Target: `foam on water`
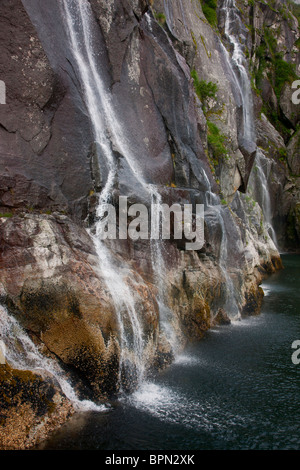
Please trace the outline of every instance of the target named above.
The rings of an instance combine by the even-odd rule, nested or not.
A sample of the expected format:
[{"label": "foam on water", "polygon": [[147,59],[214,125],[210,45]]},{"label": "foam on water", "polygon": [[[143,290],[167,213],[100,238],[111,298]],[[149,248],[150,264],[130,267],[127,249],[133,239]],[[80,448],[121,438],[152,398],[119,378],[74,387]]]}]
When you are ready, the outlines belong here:
[{"label": "foam on water", "polygon": [[186,354],[179,354],[175,359],[174,363],[175,365],[178,364],[183,365],[183,364],[188,366],[189,365],[194,365],[200,362],[200,359],[196,357]]},{"label": "foam on water", "polygon": [[239,415],[225,411],[221,412],[221,404],[218,404],[213,397],[209,400],[203,401],[191,398],[172,388],[152,383],[146,382],[127,400],[130,404],[139,410],[148,413],[164,422],[181,425],[198,430],[212,431],[221,428],[225,430],[228,424],[243,425],[247,423],[247,419]]},{"label": "foam on water", "polygon": [[246,318],[235,320],[232,321],[231,324],[233,328],[250,328],[250,329],[256,326],[259,327],[266,321],[264,316],[262,314],[258,316],[253,316]]}]

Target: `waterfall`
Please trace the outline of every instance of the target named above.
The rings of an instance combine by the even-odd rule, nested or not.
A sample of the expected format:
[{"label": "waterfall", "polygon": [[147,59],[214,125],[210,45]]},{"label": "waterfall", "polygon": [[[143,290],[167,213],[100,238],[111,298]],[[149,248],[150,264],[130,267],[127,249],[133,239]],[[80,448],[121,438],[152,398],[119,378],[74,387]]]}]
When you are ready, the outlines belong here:
[{"label": "waterfall", "polygon": [[66,377],[65,373],[55,361],[42,355],[38,348],[22,328],[14,317],[10,315],[4,307],[0,304],[0,342],[3,358],[12,368],[20,370],[28,370],[33,372],[42,376],[50,376],[60,388],[62,392],[69,400],[77,411],[103,411],[107,408],[102,405],[98,406],[89,400],[80,400]]},{"label": "waterfall", "polygon": [[243,50],[242,43],[246,41],[245,29],[242,23],[238,9],[237,9],[235,0],[224,0],[222,8],[225,15],[225,35],[229,42],[232,48],[232,54],[231,58],[233,65],[233,72],[235,76],[234,85],[238,84],[240,95],[242,100],[243,122],[243,139],[248,142],[255,142],[254,120],[253,115],[253,109],[251,85],[247,70],[247,60]]},{"label": "waterfall", "polygon": [[186,21],[185,12],[183,5],[182,0],[179,0],[181,15],[185,30],[186,33],[188,33],[188,29]]},{"label": "waterfall", "polygon": [[[111,197],[113,188],[118,176],[117,171],[117,165],[111,145],[111,138],[120,154],[124,157],[135,180],[150,203],[160,205],[161,197],[155,186],[147,183],[138,164],[138,159],[131,150],[130,142],[120,124],[113,102],[110,90],[105,86],[103,77],[97,61],[98,57],[93,43],[92,28],[93,15],[90,4],[87,0],[78,1],[72,0],[63,0],[62,5],[72,52],[80,75],[80,80],[84,94],[84,99],[93,127],[95,141],[99,143],[101,150],[109,171],[106,183],[99,196],[99,201],[97,209],[97,220],[93,229],[89,233],[94,242],[99,261],[99,270],[113,301],[119,324],[121,354],[120,363],[120,385],[122,391],[122,374],[125,374],[128,383],[134,376],[138,386],[144,380],[147,360],[145,353],[146,346],[142,324],[137,307],[134,290],[126,281],[126,275],[130,277],[129,270],[116,264],[110,251],[100,236],[103,229],[101,222]],[[165,305],[163,291],[163,284],[165,272],[161,241],[151,241],[151,257],[153,270],[158,288],[158,299],[161,329],[165,332],[168,341],[175,345],[174,333],[171,323],[171,313]],[[131,284],[136,280],[131,279]]]},{"label": "waterfall", "polygon": [[240,312],[237,299],[236,298],[236,289],[228,271],[228,239],[227,232],[224,220],[224,215],[219,196],[212,192],[212,188],[204,168],[202,171],[208,188],[205,192],[205,209],[213,213],[217,220],[222,232],[222,236],[220,246],[219,265],[221,269],[223,277],[225,281],[225,294],[224,309],[232,319],[239,318],[240,316]]},{"label": "waterfall", "polygon": [[[174,315],[168,306],[166,296],[166,291],[165,289],[167,276],[167,272],[164,260],[164,255],[163,250],[164,248],[162,240],[153,238],[150,243],[151,260],[153,272],[155,276],[157,288],[158,290],[157,297],[160,319],[160,329],[171,347],[172,354],[175,355],[179,348],[178,338],[173,325]],[[153,228],[156,233],[159,233],[161,227],[159,211],[162,203],[161,195],[157,191],[153,191],[152,196],[152,208],[154,208],[153,218],[154,224]]]},{"label": "waterfall", "polygon": [[[235,0],[224,0],[221,8],[225,16],[225,28],[224,33],[232,48],[231,64],[228,60],[228,53],[223,45],[222,48],[226,59],[229,64],[230,70],[233,77],[232,83],[239,100],[241,99],[243,115],[243,120],[242,135],[239,139],[244,145],[248,143],[256,143],[256,138],[254,126],[253,104],[251,84],[247,70],[247,60],[243,50],[243,45],[246,41],[246,35]],[[277,244],[275,231],[272,225],[272,216],[271,203],[268,182],[270,167],[270,163],[261,150],[257,148],[254,166],[249,183],[249,190],[262,209],[267,230],[275,245]]]},{"label": "waterfall", "polygon": [[226,282],[225,283],[225,298],[224,309],[231,319],[235,319],[240,318],[240,311],[236,297],[236,290],[232,280],[228,272],[228,240],[227,233],[224,220],[223,212],[221,208],[218,213],[218,217],[220,224],[222,228],[222,237],[220,249],[220,267]]},{"label": "waterfall", "polygon": [[105,87],[103,79],[96,61],[97,54],[94,49],[91,24],[92,18],[91,6],[87,0],[83,0],[79,2],[72,0],[62,0],[72,52],[80,74],[80,81],[83,87],[85,103],[92,123],[95,141],[99,144],[109,171],[105,185],[99,197],[97,212],[97,221],[95,227],[95,232],[89,231],[94,243],[98,257],[100,272],[113,301],[119,325],[121,354],[120,363],[120,386],[122,381],[122,374],[126,375],[127,381],[134,376],[139,383],[142,379],[145,371],[143,354],[144,348],[143,329],[136,310],[135,301],[132,289],[126,282],[124,273],[119,266],[114,266],[112,255],[104,242],[100,240],[100,233],[102,229],[100,222],[106,210],[106,205],[110,200],[113,187],[117,177],[117,165],[110,141],[110,135],[118,146],[121,154],[125,157],[134,176],[141,185],[145,186],[144,180],[137,164],[133,161],[126,138],[122,130],[114,110],[109,89]]},{"label": "waterfall", "polygon": [[175,6],[176,0],[164,0],[164,9],[166,17],[166,21],[169,29],[171,33],[175,38],[179,39],[175,31],[176,20],[174,17],[174,7],[175,9],[175,13],[177,8],[179,9],[180,17],[181,18],[177,17],[180,21],[184,28],[186,34],[188,35],[189,33],[189,29],[187,25],[185,9],[184,8],[182,0],[178,0],[176,1],[180,4]]},{"label": "waterfall", "polygon": [[174,32],[174,18],[173,11],[172,0],[164,0],[164,8],[166,17],[166,21],[169,29],[172,34],[176,37],[176,35]]},{"label": "waterfall", "polygon": [[277,239],[275,231],[272,224],[272,211],[270,195],[268,188],[271,169],[272,161],[265,156],[262,150],[259,147],[257,150],[255,162],[254,167],[251,174],[249,182],[249,191],[251,194],[253,199],[257,201],[261,208],[263,213],[266,227],[268,233],[270,237],[274,243],[275,247],[277,246]]}]

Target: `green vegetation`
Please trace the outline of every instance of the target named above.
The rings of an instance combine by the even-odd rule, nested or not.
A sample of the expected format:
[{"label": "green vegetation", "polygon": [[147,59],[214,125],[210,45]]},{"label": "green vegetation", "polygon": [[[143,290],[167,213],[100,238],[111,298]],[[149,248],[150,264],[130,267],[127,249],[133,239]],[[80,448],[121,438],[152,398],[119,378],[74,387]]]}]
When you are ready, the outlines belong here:
[{"label": "green vegetation", "polygon": [[216,94],[218,90],[218,85],[212,82],[207,82],[204,80],[199,80],[199,78],[196,70],[194,68],[191,72],[191,75],[194,81],[194,85],[196,93],[199,98],[202,102],[206,100],[208,98],[216,98]]},{"label": "green vegetation", "polygon": [[160,12],[155,12],[154,15],[157,21],[163,26],[166,24],[166,18],[164,14]]},{"label": "green vegetation", "polygon": [[288,0],[287,3],[289,9],[297,19],[299,24],[300,24],[300,4],[295,4],[292,0]]},{"label": "green vegetation", "polygon": [[208,144],[212,152],[213,156],[213,163],[216,167],[221,159],[228,159],[228,153],[226,148],[224,145],[226,138],[220,131],[216,124],[208,120],[207,122],[208,130]]},{"label": "green vegetation", "polygon": [[293,82],[297,77],[294,64],[289,63],[283,60],[281,56],[277,54],[274,61],[275,76],[274,87],[275,92],[278,99],[280,98],[281,92],[283,87],[286,82]]},{"label": "green vegetation", "polygon": [[193,31],[191,29],[191,35],[193,42],[195,46],[196,52],[198,48],[198,47],[195,35]]},{"label": "green vegetation", "polygon": [[205,105],[205,101],[209,98],[217,99],[216,94],[218,90],[217,84],[212,82],[207,82],[204,80],[199,80],[199,78],[196,70],[194,68],[191,72],[191,75],[194,81],[194,85],[195,91],[197,95],[201,101],[203,106],[203,111],[206,117],[207,121],[208,132],[207,137],[208,146],[212,155],[212,161],[210,161],[212,171],[214,174],[214,170],[219,164],[221,159],[226,160],[229,158],[228,152],[225,146],[226,136],[221,133],[220,130],[216,124],[208,119],[210,112],[206,109]]},{"label": "green vegetation", "polygon": [[13,217],[13,214],[11,213],[0,213],[0,218],[9,218]]},{"label": "green vegetation", "polygon": [[265,74],[273,85],[277,98],[279,98],[284,84],[287,82],[291,82],[297,78],[295,71],[295,65],[287,62],[283,59],[283,55],[281,52],[277,52],[277,40],[272,31],[268,28],[264,28],[264,32],[262,41],[256,52],[257,59],[259,60],[259,66],[256,72],[255,77],[256,86],[259,87],[261,80]]},{"label": "green vegetation", "polygon": [[254,209],[256,205],[256,201],[250,196],[249,195],[245,195],[244,197],[246,202],[247,203],[250,210],[250,211],[254,211],[252,210]]},{"label": "green vegetation", "polygon": [[[253,75],[253,79],[252,83],[253,87],[257,93],[261,93],[262,82],[265,77],[268,80],[274,91],[278,101],[279,102],[285,83],[292,83],[297,77],[295,70],[295,65],[284,60],[282,51],[278,51],[278,41],[276,31],[264,26],[261,44],[256,50],[256,58],[258,62],[258,66]],[[290,130],[287,126],[286,121],[282,118],[279,107],[275,109],[271,102],[263,101],[262,112],[269,118],[271,122],[281,135],[288,139],[290,135]]]},{"label": "green vegetation", "polygon": [[211,52],[208,51],[207,48],[204,36],[201,33],[200,38],[201,36],[201,41],[203,45],[207,55],[210,60],[211,57]]},{"label": "green vegetation", "polygon": [[207,20],[212,27],[216,27],[217,25],[217,11],[216,13],[217,5],[217,0],[200,0],[203,12]]},{"label": "green vegetation", "polygon": [[280,148],[279,151],[279,159],[281,162],[285,162],[287,158],[287,152],[286,148]]}]

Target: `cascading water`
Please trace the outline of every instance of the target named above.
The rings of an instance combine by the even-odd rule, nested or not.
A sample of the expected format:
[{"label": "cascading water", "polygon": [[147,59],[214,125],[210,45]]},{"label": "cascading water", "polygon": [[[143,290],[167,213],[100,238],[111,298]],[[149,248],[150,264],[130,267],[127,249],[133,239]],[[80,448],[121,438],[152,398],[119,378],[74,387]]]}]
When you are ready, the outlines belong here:
[{"label": "cascading water", "polygon": [[[254,127],[253,104],[252,97],[251,84],[247,70],[247,60],[243,50],[243,45],[246,41],[245,29],[242,23],[238,9],[237,9],[235,0],[224,0],[223,4],[221,8],[225,16],[225,35],[229,42],[232,48],[232,55],[230,68],[233,76],[233,86],[238,89],[235,90],[241,100],[243,113],[243,129],[240,138],[244,146],[250,143],[256,143],[256,137]],[[259,204],[263,212],[264,217],[267,230],[271,238],[276,246],[276,235],[272,223],[272,218],[270,196],[268,184],[268,180],[270,165],[260,149],[257,149],[254,166],[249,183],[249,190],[253,197]],[[225,57],[228,61],[228,54],[223,45],[223,50],[225,50]],[[254,190],[259,186],[259,191]],[[259,193],[262,197],[256,197]]]},{"label": "cascading water", "polygon": [[245,43],[246,38],[245,33],[245,29],[242,24],[239,12],[236,6],[235,0],[224,0],[222,7],[225,15],[225,35],[229,42],[232,48],[232,55],[233,71],[236,79],[234,84],[238,83],[242,101],[243,121],[243,140],[250,142],[255,142],[255,137],[253,113],[253,105],[252,100],[251,85],[247,70],[247,60],[243,50],[242,44]]},{"label": "cascading water", "polygon": [[223,306],[225,311],[227,312],[231,319],[236,319],[240,317],[240,312],[237,299],[236,298],[236,289],[228,271],[228,240],[226,226],[225,226],[223,209],[220,203],[219,196],[212,192],[211,184],[203,168],[203,174],[208,188],[205,192],[205,210],[212,212],[217,220],[222,232],[222,236],[220,246],[219,264],[225,281],[225,298]]},{"label": "cascading water", "polygon": [[[98,144],[106,165],[107,174],[105,184],[100,193],[95,226],[88,232],[93,239],[99,262],[99,271],[112,298],[119,325],[119,336],[121,353],[119,370],[120,384],[122,389],[122,374],[126,375],[129,380],[134,377],[138,386],[145,378],[147,360],[146,353],[146,340],[142,323],[137,306],[137,294],[132,287],[136,282],[125,263],[121,268],[106,244],[101,240],[102,220],[106,211],[106,206],[111,200],[113,190],[118,177],[118,166],[112,146],[112,141],[119,154],[123,156],[135,180],[150,203],[159,209],[162,199],[156,187],[146,182],[138,163],[138,158],[132,152],[130,142],[119,121],[110,90],[98,62],[100,58],[94,44],[92,23],[94,19],[89,0],[62,0],[60,4],[65,21],[71,50],[82,88],[85,102],[92,126],[95,140]],[[240,84],[241,96],[243,97],[244,135],[245,139],[253,139],[253,123],[251,103],[250,84],[245,66],[245,58],[238,40],[231,30],[234,19],[238,17],[234,1],[225,1],[224,6],[227,15],[225,32],[234,49],[232,59],[239,73],[235,72],[236,82]],[[174,354],[178,348],[176,335],[173,325],[173,314],[168,307],[164,290],[166,274],[163,252],[163,243],[159,240],[151,240],[151,261],[158,292],[158,298],[161,332],[169,343]],[[219,199],[212,191],[207,177],[206,206],[215,212],[223,232],[220,254],[220,265],[226,281],[226,307],[232,311],[234,315],[238,312],[233,283],[227,271],[228,239],[224,222],[222,209],[219,204]],[[171,9],[169,2],[164,1],[172,24]],[[184,18],[184,7],[180,1],[180,6]],[[151,18],[148,14],[147,21],[151,23]]]},{"label": "cascading water", "polygon": [[[164,0],[164,8],[166,15],[166,20],[168,27],[172,34],[176,37],[176,34],[174,30],[174,17],[173,10],[175,2],[174,0]],[[182,0],[177,0],[179,4],[180,16],[180,20],[184,27],[186,33],[188,34],[188,25],[187,27],[185,12]]]},{"label": "cascading water", "polygon": [[[157,299],[159,308],[160,320],[160,329],[166,339],[171,347],[172,354],[175,355],[179,348],[178,339],[173,324],[174,316],[167,304],[165,289],[165,284],[167,277],[166,266],[165,266],[162,240],[154,238],[152,238],[150,247],[152,268],[155,276],[157,288],[158,288]],[[154,211],[152,215],[154,224],[153,229],[155,233],[159,233],[161,228],[159,209],[160,209],[162,202],[161,195],[155,191],[152,194],[152,210],[154,207]]]},{"label": "cascading water", "polygon": [[[99,202],[97,210],[97,220],[101,221],[111,197],[112,190],[117,177],[117,165],[108,134],[113,136],[120,149],[120,153],[125,157],[129,155],[126,139],[120,127],[114,111],[109,90],[105,88],[104,83],[97,66],[96,59],[96,52],[93,47],[93,43],[91,23],[92,14],[89,2],[85,0],[80,2],[65,0],[62,2],[72,51],[80,74],[80,81],[83,87],[85,103],[93,126],[95,140],[99,144],[108,168],[108,176],[104,187],[99,197]],[[115,267],[109,250],[100,238],[102,227],[101,223],[96,222],[95,232],[89,231],[94,242],[99,261],[100,272],[113,301],[119,324],[121,349],[120,368],[120,383],[122,374],[135,377],[139,383],[143,378],[144,372],[144,347],[143,330],[135,306],[135,301],[132,290],[125,280],[125,274],[123,270]],[[137,165],[128,157],[128,162],[132,172],[140,184],[145,185]]]},{"label": "cascading water", "polygon": [[174,30],[174,18],[173,11],[172,0],[164,0],[164,8],[166,16],[166,21],[169,28],[169,29],[173,35],[175,35]]},{"label": "cascading water", "polygon": [[29,370],[42,376],[45,375],[52,377],[55,383],[58,384],[63,393],[70,401],[77,411],[103,411],[107,408],[103,405],[98,406],[89,400],[80,400],[67,379],[65,373],[55,361],[42,355],[36,346],[19,324],[15,318],[10,315],[4,307],[0,304],[0,343],[5,344],[5,352],[2,350],[3,359],[12,367],[19,370]]},{"label": "cascading water", "polygon": [[220,249],[220,266],[224,277],[226,281],[225,286],[226,290],[225,295],[224,310],[227,312],[231,319],[236,319],[240,318],[240,311],[236,297],[236,290],[233,282],[228,272],[228,241],[227,232],[223,216],[223,212],[221,208],[217,213],[221,228],[222,228],[222,237]]},{"label": "cascading water", "polygon": [[255,163],[249,182],[249,191],[252,196],[259,204],[263,212],[267,231],[276,246],[277,246],[277,239],[275,231],[272,225],[272,211],[270,195],[268,188],[271,168],[272,163],[264,154],[262,150],[259,147],[257,150]]},{"label": "cascading water", "polygon": [[[138,159],[134,156],[130,147],[130,143],[122,129],[112,102],[110,90],[104,85],[104,81],[96,61],[97,55],[94,49],[91,24],[93,18],[90,3],[86,0],[79,2],[72,0],[63,0],[63,13],[65,17],[72,51],[79,72],[86,105],[93,127],[95,140],[99,143],[103,155],[108,168],[108,177],[100,195],[97,211],[97,221],[93,230],[89,230],[98,255],[100,272],[111,295],[119,323],[121,352],[120,365],[120,384],[122,373],[127,374],[129,380],[134,376],[138,386],[144,379],[147,359],[145,355],[145,342],[143,328],[136,306],[135,295],[132,288],[126,282],[126,274],[129,275],[129,270],[116,266],[110,251],[101,238],[103,228],[101,222],[111,197],[112,191],[117,178],[117,164],[111,146],[111,137],[120,154],[125,158],[131,172],[146,198],[151,203],[155,203],[158,208],[162,198],[154,185],[146,183],[138,164]],[[160,309],[160,321],[167,340],[174,346],[175,342],[174,333],[170,322],[171,313],[164,303],[162,283],[165,271],[160,241],[151,241],[152,265],[158,287],[158,301]]]}]

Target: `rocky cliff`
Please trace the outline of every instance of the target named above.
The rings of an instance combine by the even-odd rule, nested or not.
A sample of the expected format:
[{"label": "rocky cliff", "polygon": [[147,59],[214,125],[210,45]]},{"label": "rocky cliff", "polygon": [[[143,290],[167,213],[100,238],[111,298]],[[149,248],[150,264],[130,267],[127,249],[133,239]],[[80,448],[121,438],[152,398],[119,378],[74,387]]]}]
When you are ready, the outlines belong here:
[{"label": "rocky cliff", "polygon": [[[299,75],[299,30],[296,6],[286,1],[203,1],[89,0],[79,4],[75,1],[5,0],[0,4],[1,44],[0,79],[6,83],[6,105],[0,105],[0,295],[2,304],[44,356],[58,364],[69,378],[80,400],[89,399],[98,402],[111,395],[130,390],[152,370],[165,366],[187,341],[200,338],[211,325],[259,313],[263,294],[259,286],[264,276],[282,267],[278,250],[299,248],[299,106],[292,102],[292,84]],[[154,243],[149,240],[110,240],[98,243],[99,208],[105,199],[118,207],[119,196],[127,197],[130,204],[143,203],[149,208],[154,199],[170,204],[204,204],[205,244],[199,251],[186,251],[182,239]],[[54,406],[36,406],[26,399],[26,391],[19,401],[10,402],[14,413],[24,401],[30,412],[30,429]],[[49,403],[61,393],[61,416],[66,417],[65,394],[52,384],[46,370],[44,378]],[[6,367],[0,379],[8,383],[24,381],[18,371]],[[30,433],[25,427],[22,437],[2,445],[10,448],[27,445]],[[2,419],[3,435],[11,424],[4,412]],[[1,388],[0,399],[7,410],[7,396]],[[6,343],[7,329],[2,328],[1,339]],[[26,365],[26,351],[23,347],[23,370]],[[43,379],[30,376],[30,384]],[[8,346],[17,352],[16,341]]]}]

